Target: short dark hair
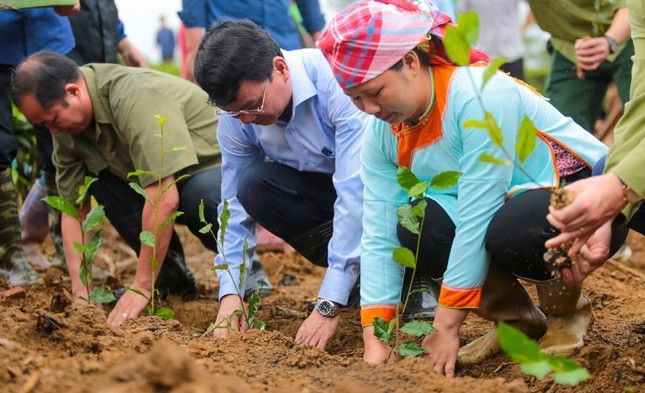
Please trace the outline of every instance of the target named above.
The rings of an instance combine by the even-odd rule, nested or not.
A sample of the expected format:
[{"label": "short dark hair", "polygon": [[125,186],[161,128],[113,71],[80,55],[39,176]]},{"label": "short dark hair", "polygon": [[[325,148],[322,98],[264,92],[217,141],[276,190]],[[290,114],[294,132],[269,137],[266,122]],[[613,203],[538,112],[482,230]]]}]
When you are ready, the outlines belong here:
[{"label": "short dark hair", "polygon": [[194,73],[195,79],[199,85],[208,95],[211,102],[221,106],[228,105],[237,99],[240,85],[245,81],[263,81],[271,78],[273,67],[273,57],[282,56],[279,45],[263,30],[249,19],[242,20],[225,20],[218,23],[209,29],[201,41],[195,59]]},{"label": "short dark hair", "polygon": [[[420,49],[416,47],[412,50],[416,53],[419,58],[421,64],[428,64],[428,60],[429,56],[428,53],[424,52]],[[397,70],[397,71],[401,69],[403,65],[403,58],[396,63],[392,66],[389,68],[392,70]]]},{"label": "short dark hair", "polygon": [[11,83],[12,87],[12,99],[18,106],[20,101],[25,95],[33,93],[39,104],[46,110],[55,104],[64,100],[65,94],[64,87],[66,84],[78,81],[80,77],[80,70],[76,63],[67,57],[52,52],[42,51],[32,55],[19,64],[12,75]]}]

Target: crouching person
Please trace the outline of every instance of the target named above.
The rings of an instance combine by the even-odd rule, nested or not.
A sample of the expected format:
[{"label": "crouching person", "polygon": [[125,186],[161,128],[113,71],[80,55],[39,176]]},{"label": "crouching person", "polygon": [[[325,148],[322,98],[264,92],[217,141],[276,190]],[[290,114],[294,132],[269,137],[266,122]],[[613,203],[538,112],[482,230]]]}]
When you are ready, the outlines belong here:
[{"label": "crouching person", "polygon": [[[79,68],[71,59],[48,52],[40,52],[28,58],[17,67],[12,82],[13,100],[30,121],[48,128],[53,136],[54,148],[53,159],[57,172],[57,184],[61,197],[73,202],[86,175],[98,178],[88,191],[105,209],[106,215],[122,237],[138,253],[138,264],[131,288],[143,293],[145,297],[129,290],[121,297],[108,317],[108,323],[115,325],[136,317],[146,306],[152,295],[152,276],[158,274],[157,287],[161,294],[171,293],[189,296],[196,295],[195,279],[185,263],[182,246],[171,224],[159,230],[156,243],[157,272],[151,268],[152,248],[140,244],[139,235],[142,230],[152,232],[177,210],[184,212],[176,221],[188,226],[207,248],[216,250],[215,241],[210,236],[198,233],[201,226],[198,209],[200,199],[204,199],[206,220],[215,225],[221,178],[219,149],[215,136],[217,118],[214,109],[208,105],[206,94],[193,84],[173,76],[153,71],[108,64],[89,64]],[[62,234],[66,261],[71,278],[73,294],[77,297],[85,296],[88,290],[79,279],[80,255],[74,249],[74,242],[81,242],[81,228],[76,220],[64,215],[62,221]],[[157,218],[154,207],[129,186],[127,182],[136,182],[144,189],[152,201],[159,201]],[[155,115],[166,116],[163,141],[159,136],[160,126]],[[128,178],[128,173],[137,170],[149,171],[155,173]],[[163,160],[160,152],[179,145],[184,146],[167,153]],[[89,207],[88,203],[80,208],[81,215],[87,213]],[[174,183],[182,175],[190,175],[186,180]],[[163,179],[159,185],[157,175]]]},{"label": "crouching person", "polygon": [[[228,201],[230,213],[223,251],[232,270],[233,280],[224,272],[218,270],[221,285],[219,295],[221,303],[217,319],[221,321],[243,306],[243,300],[235,293],[246,240],[250,257],[255,246],[255,222],[283,239],[314,264],[327,268],[314,310],[303,323],[296,336],[296,342],[324,349],[340,322],[335,309],[352,301],[350,293],[358,277],[362,200],[362,185],[359,174],[359,155],[364,130],[370,117],[357,109],[337,85],[331,72],[320,52],[314,49],[283,51],[264,31],[248,20],[220,22],[208,31],[201,42],[196,58],[195,77],[199,84],[222,110],[218,126],[218,138],[222,151],[222,200]],[[247,328],[242,320],[235,318],[232,325],[236,330]],[[226,336],[226,329],[215,329],[215,336]],[[219,254],[215,264],[224,263]]]}]

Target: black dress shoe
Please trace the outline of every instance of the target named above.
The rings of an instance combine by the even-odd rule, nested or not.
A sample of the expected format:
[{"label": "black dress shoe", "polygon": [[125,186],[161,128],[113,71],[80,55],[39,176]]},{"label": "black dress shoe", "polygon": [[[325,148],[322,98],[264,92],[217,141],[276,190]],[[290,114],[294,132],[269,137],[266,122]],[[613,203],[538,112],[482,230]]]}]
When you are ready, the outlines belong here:
[{"label": "black dress shoe", "polygon": [[273,288],[263,267],[257,255],[254,255],[251,268],[247,273],[245,280],[244,300],[248,299],[256,290],[261,298],[272,294]]},{"label": "black dress shoe", "polygon": [[[410,296],[406,308],[403,313],[403,319],[405,323],[412,320],[433,320],[435,316],[437,306],[437,302],[440,288],[438,283],[429,278],[418,276],[413,280]],[[405,302],[408,286],[405,284],[401,302]]]}]

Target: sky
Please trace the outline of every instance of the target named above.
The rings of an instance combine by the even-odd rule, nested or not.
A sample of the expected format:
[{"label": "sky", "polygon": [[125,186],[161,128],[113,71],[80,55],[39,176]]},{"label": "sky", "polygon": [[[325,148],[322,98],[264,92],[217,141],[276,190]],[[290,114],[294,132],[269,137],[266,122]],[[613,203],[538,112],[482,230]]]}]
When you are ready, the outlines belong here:
[{"label": "sky", "polygon": [[[165,16],[167,25],[176,32],[180,22],[177,13],[181,8],[181,0],[114,0],[119,11],[119,15],[125,26],[126,33],[131,41],[141,50],[144,55],[150,62],[155,63],[159,61],[160,57],[159,50],[155,42],[156,33],[159,27],[159,18],[161,15]],[[329,20],[335,11],[339,9],[349,1],[345,0],[321,0],[320,3],[326,20]]]}]

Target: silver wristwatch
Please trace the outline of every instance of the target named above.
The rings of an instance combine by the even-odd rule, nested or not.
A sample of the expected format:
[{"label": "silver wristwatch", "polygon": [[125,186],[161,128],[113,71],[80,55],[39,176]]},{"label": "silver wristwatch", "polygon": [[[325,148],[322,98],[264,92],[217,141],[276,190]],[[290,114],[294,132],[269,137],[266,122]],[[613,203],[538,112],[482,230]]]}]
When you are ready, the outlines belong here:
[{"label": "silver wristwatch", "polygon": [[336,303],[328,299],[318,298],[315,304],[315,308],[323,317],[331,318],[335,316],[339,307]]}]

